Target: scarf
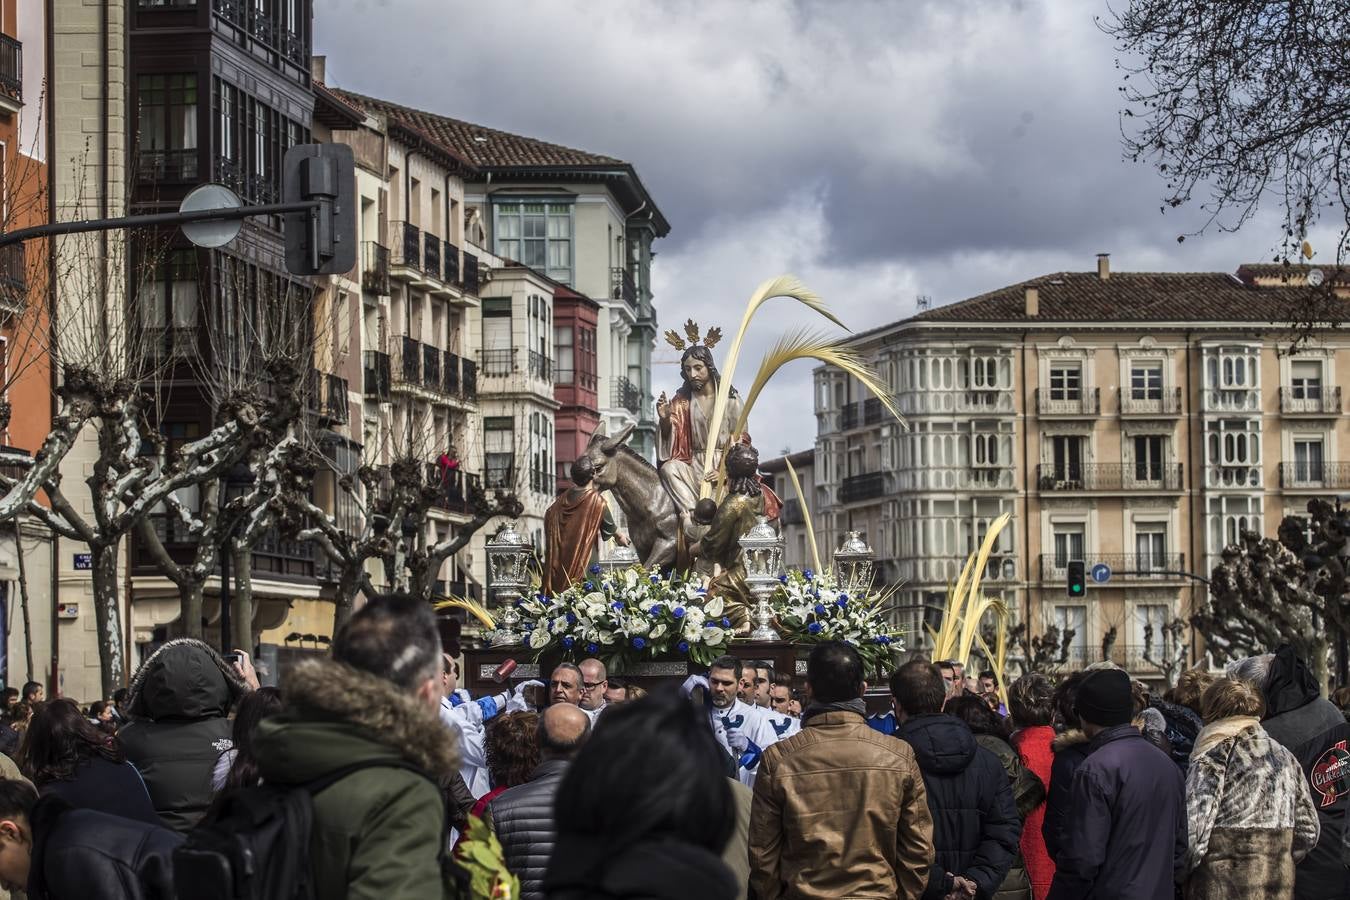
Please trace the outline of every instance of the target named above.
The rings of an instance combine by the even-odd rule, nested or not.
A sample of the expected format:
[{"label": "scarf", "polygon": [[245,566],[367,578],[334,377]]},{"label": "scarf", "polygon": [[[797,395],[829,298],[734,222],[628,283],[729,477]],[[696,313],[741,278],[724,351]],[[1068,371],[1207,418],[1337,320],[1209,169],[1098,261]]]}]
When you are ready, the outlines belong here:
[{"label": "scarf", "polygon": [[840,711],[854,712],[866,719],[865,701],[861,697],[852,700],[827,703],[821,703],[811,702],[802,714],[802,721],[803,725],[812,717],[824,713]]},{"label": "scarf", "polygon": [[1260,719],[1250,716],[1234,716],[1218,720],[1205,726],[1198,735],[1190,755],[1190,759],[1196,759],[1214,746],[1237,735],[1250,728],[1259,727]]}]

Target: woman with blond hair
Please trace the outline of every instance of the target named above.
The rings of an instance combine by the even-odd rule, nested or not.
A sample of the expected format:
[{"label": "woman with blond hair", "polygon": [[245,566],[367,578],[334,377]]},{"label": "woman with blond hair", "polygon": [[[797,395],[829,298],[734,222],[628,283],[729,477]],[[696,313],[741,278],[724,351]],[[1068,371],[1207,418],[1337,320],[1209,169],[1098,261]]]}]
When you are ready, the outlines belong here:
[{"label": "woman with blond hair", "polygon": [[1185,891],[1186,900],[1231,900],[1235,897],[1292,898],[1295,866],[1317,843],[1320,832],[1318,816],[1299,762],[1289,751],[1269,737],[1259,722],[1265,706],[1261,695],[1245,682],[1224,678],[1207,687],[1201,699],[1201,712],[1205,725],[1196,740],[1187,777],[1188,846],[1185,866],[1189,874]]}]

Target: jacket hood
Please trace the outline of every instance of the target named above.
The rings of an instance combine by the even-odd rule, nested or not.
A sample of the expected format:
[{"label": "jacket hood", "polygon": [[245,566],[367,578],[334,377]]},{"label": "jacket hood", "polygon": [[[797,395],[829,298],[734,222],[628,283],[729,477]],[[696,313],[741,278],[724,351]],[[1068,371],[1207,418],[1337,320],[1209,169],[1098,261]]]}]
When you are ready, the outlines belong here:
[{"label": "jacket hood", "polygon": [[1052,750],[1057,753],[1074,746],[1089,744],[1089,739],[1081,729],[1070,729],[1061,733],[1054,738],[1052,742]]},{"label": "jacket hood", "polygon": [[1297,657],[1292,647],[1288,645],[1283,645],[1275,652],[1265,689],[1266,719],[1302,707],[1318,699],[1320,693],[1316,679],[1307,665]]},{"label": "jacket hood", "polygon": [[909,743],[923,772],[938,774],[954,774],[965,770],[973,760],[977,747],[974,735],[966,724],[955,717],[943,714],[934,714],[914,717],[908,720],[897,729],[896,736]]},{"label": "jacket hood", "polygon": [[233,704],[249,689],[235,670],[209,645],[199,640],[184,638],[165,643],[141,665],[130,684],[129,711],[133,718],[160,720],[194,720],[228,716]]},{"label": "jacket hood", "polygon": [[253,741],[264,780],[293,784],[312,780],[356,762],[374,759],[402,760],[412,764],[436,779],[447,777],[460,767],[455,735],[440,721],[438,709],[427,705],[391,682],[328,658],[302,661],[288,674],[284,689],[289,712],[260,722]]}]

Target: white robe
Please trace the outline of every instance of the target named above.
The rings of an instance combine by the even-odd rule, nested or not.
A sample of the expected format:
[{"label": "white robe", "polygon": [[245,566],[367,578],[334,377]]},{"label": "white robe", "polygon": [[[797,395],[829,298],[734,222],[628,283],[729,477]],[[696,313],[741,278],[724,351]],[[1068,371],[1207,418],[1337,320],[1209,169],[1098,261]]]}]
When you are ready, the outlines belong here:
[{"label": "white robe", "polygon": [[478,799],[491,790],[490,777],[486,762],[484,722],[493,716],[486,715],[482,703],[464,699],[462,692],[456,692],[460,702],[456,703],[447,698],[442,699],[439,712],[441,721],[457,735],[461,764],[460,773],[473,796]]},{"label": "white robe", "polygon": [[[736,728],[760,751],[800,730],[800,724],[789,716],[776,714],[772,710],[747,704],[737,698],[730,707],[724,710],[715,710],[725,728]],[[755,758],[747,765],[738,766],[737,778],[748,787],[753,787],[759,754],[751,751]]]}]

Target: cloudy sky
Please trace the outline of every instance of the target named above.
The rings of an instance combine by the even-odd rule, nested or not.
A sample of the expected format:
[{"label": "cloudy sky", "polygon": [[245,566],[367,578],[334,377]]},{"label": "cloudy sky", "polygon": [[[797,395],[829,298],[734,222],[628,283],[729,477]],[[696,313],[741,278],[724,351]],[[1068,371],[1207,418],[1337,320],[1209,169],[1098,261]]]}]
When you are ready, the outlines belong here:
[{"label": "cloudy sky", "polygon": [[[1110,252],[1117,270],[1234,270],[1240,262],[1267,259],[1279,237],[1270,218],[1259,219],[1235,235],[1216,233],[1176,240],[1202,223],[1199,209],[1159,211],[1163,185],[1154,170],[1121,161],[1115,52],[1093,19],[1107,12],[1104,0],[898,0],[891,2],[748,2],[496,0],[315,0],[316,52],[327,54],[330,83],[483,124],[632,161],[673,227],[659,244],[653,285],[662,329],[690,317],[734,330],[746,299],[764,278],[791,271],[823,296],[851,328],[860,330],[909,316],[920,293],[942,304],[1051,271],[1093,269],[1097,252]],[[750,422],[762,455],[811,447],[816,427],[810,401],[810,366],[802,362],[780,374],[772,401]],[[761,317],[736,381],[747,385],[763,351],[785,328],[824,323],[781,299]]]}]

